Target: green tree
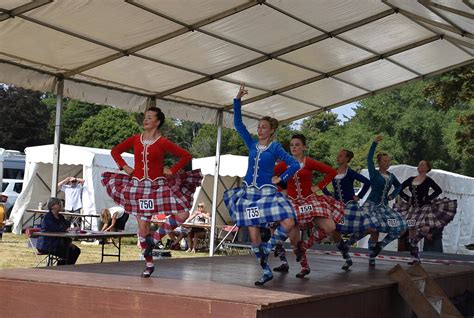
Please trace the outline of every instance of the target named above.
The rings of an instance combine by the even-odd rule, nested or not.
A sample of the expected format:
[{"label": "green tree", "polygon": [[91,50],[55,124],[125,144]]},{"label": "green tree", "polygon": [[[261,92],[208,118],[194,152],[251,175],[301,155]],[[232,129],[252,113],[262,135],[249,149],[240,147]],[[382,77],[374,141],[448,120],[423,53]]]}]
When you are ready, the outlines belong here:
[{"label": "green tree", "polygon": [[135,134],[140,132],[140,127],[136,120],[135,116],[117,108],[105,107],[97,115],[87,118],[80,126],[74,134],[66,139],[66,142],[70,144],[82,146],[109,149],[116,145],[125,139]]},{"label": "green tree", "polygon": [[[206,124],[201,127],[194,139],[193,139],[191,151],[194,157],[198,158],[210,156],[215,156],[217,133],[217,129],[214,125]],[[222,129],[221,154],[247,155],[248,153],[247,149],[237,132],[234,129],[224,128]]]},{"label": "green tree", "polygon": [[1,121],[0,128],[1,142],[0,147],[8,149],[23,151],[27,147],[50,143],[52,142],[47,133],[47,129],[50,116],[48,109],[41,101],[42,94],[40,93],[10,86],[0,86],[0,107]]},{"label": "green tree", "polygon": [[[75,135],[77,131],[87,119],[96,115],[103,109],[107,107],[107,106],[100,105],[83,102],[77,100],[65,99],[63,103],[63,109],[61,115],[61,142],[65,142]],[[43,99],[43,103],[50,109],[51,115],[48,133],[50,136],[54,136],[56,109],[56,96],[49,94]]]}]

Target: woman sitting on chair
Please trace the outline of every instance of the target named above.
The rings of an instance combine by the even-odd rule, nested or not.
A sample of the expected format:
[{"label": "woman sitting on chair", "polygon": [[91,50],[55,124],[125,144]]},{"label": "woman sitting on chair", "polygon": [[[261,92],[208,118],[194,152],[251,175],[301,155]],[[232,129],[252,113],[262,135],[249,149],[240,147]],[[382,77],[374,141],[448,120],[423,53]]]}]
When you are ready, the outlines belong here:
[{"label": "woman sitting on chair", "polygon": [[[73,244],[70,238],[46,237],[42,236],[38,238],[37,244],[37,248],[41,253],[54,255],[62,258],[58,261],[58,265],[66,265],[75,264],[81,252],[80,248]],[[57,198],[50,198],[48,201],[47,207],[49,211],[44,217],[41,224],[41,232],[66,232],[70,225],[70,222],[65,219],[63,215],[59,214],[62,208],[61,205],[61,200]]]},{"label": "woman sitting on chair", "polygon": [[[197,211],[196,209],[184,223],[203,224],[209,224],[210,218],[209,214],[205,210],[205,206],[204,202],[200,202],[197,207]],[[205,233],[206,229],[196,227],[192,227],[188,235],[188,244],[189,248],[186,252],[196,253],[195,252],[198,238],[205,238]]]},{"label": "woman sitting on chair", "polygon": [[123,231],[126,223],[129,217],[129,214],[125,212],[124,208],[120,206],[114,206],[114,207],[102,209],[100,216],[101,221],[103,224],[101,231]]}]

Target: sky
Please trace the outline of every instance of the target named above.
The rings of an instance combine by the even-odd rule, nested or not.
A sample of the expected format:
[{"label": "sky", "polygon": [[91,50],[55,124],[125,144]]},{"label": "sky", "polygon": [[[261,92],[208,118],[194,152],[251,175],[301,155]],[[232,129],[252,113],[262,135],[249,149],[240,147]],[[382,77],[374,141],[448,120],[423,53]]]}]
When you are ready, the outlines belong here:
[{"label": "sky", "polygon": [[342,121],[343,122],[348,120],[345,117],[344,119],[344,115],[350,118],[351,117],[355,115],[354,110],[353,112],[352,108],[356,108],[358,105],[358,103],[357,102],[353,102],[336,108],[331,110],[331,112],[335,113],[338,115],[338,119]]}]

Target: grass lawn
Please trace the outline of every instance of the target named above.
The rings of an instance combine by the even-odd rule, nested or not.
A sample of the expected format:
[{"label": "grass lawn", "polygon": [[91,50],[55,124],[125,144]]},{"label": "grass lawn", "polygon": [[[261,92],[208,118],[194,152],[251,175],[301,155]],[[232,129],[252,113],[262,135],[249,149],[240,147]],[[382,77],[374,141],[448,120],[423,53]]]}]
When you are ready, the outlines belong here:
[{"label": "grass lawn", "polygon": [[[3,238],[0,242],[0,269],[7,268],[22,268],[35,267],[38,261],[33,249],[27,247],[28,238],[25,234],[17,235],[10,233],[4,233]],[[78,240],[73,243],[80,247],[81,251],[77,264],[95,263],[99,263],[101,258],[101,245],[96,245],[82,244]],[[140,256],[140,250],[137,246],[137,238],[126,238],[122,239],[121,258],[122,261],[138,260]],[[172,251],[173,258],[198,257],[203,257],[208,256],[208,252],[199,252],[195,254],[187,253],[183,251]],[[111,253],[117,253],[112,244],[108,244],[105,249]],[[118,258],[110,257],[105,257],[103,262],[116,262]]]}]

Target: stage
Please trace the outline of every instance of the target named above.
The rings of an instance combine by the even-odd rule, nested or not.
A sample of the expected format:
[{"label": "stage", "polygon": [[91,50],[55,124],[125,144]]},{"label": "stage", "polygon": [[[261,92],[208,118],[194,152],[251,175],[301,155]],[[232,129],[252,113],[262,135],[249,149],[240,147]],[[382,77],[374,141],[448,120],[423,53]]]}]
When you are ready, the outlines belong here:
[{"label": "stage", "polygon": [[[397,285],[388,279],[387,272],[398,263],[408,268],[405,261],[389,260],[377,260],[376,268],[369,268],[366,257],[355,257],[351,272],[340,271],[342,260],[338,255],[323,254],[317,251],[308,253],[312,272],[304,279],[295,278],[299,266],[289,252],[290,272],[286,274],[275,273],[274,279],[262,287],[255,287],[254,282],[262,272],[252,255],[169,259],[156,260],[156,270],[151,279],[138,277],[145,265],[142,261],[64,266],[48,268],[0,270],[0,287],[2,298],[0,312],[7,317],[55,317],[59,316],[78,317],[158,317],[343,317],[411,317],[410,310],[397,291]],[[474,290],[474,264],[445,265],[427,263],[422,265],[450,297],[461,294],[466,290]],[[270,260],[272,267],[278,265],[278,260],[271,255]]]}]

